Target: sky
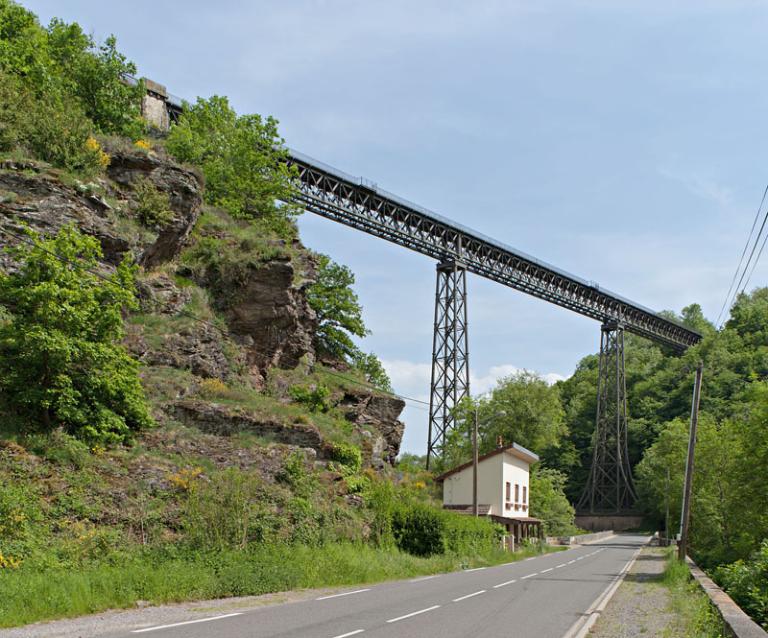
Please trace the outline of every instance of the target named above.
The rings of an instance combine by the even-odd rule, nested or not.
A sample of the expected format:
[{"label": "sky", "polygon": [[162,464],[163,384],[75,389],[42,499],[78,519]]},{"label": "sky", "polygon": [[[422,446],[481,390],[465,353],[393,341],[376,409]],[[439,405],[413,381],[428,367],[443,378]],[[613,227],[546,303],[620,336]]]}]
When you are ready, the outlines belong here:
[{"label": "sky", "polygon": [[[656,310],[677,310],[696,301],[712,321],[717,317],[766,184],[765,120],[768,109],[767,3],[742,1],[596,0],[517,2],[510,0],[343,0],[185,1],[22,0],[45,24],[54,16],[79,23],[99,40],[115,33],[120,49],[139,66],[139,74],[166,85],[171,93],[186,98],[227,95],[238,112],[275,115],[287,145],[348,173],[363,176],[389,191]],[[370,335],[360,345],[382,358],[397,392],[421,400],[428,400],[436,264],[428,258],[307,213],[299,221],[304,244],[352,268]],[[468,275],[471,387],[474,394],[489,391],[498,378],[522,369],[535,370],[551,381],[571,375],[580,358],[599,349],[598,323],[476,276]],[[422,404],[408,402],[403,450],[425,452],[428,414]],[[756,269],[751,284],[765,285],[768,257]]]}]

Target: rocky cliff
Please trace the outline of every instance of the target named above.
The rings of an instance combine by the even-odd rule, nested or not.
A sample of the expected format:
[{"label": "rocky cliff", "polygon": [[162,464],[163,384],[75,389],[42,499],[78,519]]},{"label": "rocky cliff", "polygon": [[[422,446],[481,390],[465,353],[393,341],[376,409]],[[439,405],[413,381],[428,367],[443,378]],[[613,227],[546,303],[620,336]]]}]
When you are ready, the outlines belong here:
[{"label": "rocky cliff", "polygon": [[[17,233],[25,226],[47,235],[70,223],[98,239],[103,249],[105,270],[129,256],[142,266],[138,280],[140,311],[127,318],[126,344],[143,365],[143,377],[157,417],[161,422],[177,422],[220,437],[246,432],[266,442],[310,448],[321,460],[339,437],[362,447],[366,461],[377,468],[395,461],[404,429],[399,417],[404,405],[399,399],[367,389],[354,381],[321,374],[330,362],[316,363],[314,342],[317,320],[305,293],[316,277],[316,264],[311,253],[297,241],[286,242],[251,224],[230,219],[225,213],[203,207],[203,180],[197,172],[177,164],[162,154],[115,142],[104,146],[111,159],[105,175],[86,184],[38,162],[5,160],[0,166],[0,228]],[[148,183],[167,198],[170,214],[154,227],[141,218],[140,184]],[[314,413],[293,398],[292,387],[316,388],[322,385],[332,387],[331,399],[322,412]],[[0,267],[14,268],[9,256],[0,252]],[[17,241],[5,232],[0,237],[3,245]]]}]

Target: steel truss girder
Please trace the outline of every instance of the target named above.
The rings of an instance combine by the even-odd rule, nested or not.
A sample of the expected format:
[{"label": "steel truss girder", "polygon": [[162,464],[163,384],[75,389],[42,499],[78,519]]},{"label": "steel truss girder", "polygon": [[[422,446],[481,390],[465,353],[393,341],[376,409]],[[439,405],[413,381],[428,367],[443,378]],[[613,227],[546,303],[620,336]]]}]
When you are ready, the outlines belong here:
[{"label": "steel truss girder", "polygon": [[593,441],[593,458],[587,483],[577,506],[577,511],[593,513],[622,512],[631,510],[637,500],[628,453],[627,408],[624,366],[624,329],[620,323],[613,322],[602,325],[598,378],[596,424]]},{"label": "steel truss girder", "polygon": [[295,200],[311,212],[440,260],[460,259],[466,270],[602,322],[622,320],[626,330],[681,351],[701,340],[701,335],[648,309],[600,288],[595,284],[566,273],[458,225],[375,187],[295,152],[289,152],[289,163],[298,169],[299,193]]},{"label": "steel truss girder", "polygon": [[432,458],[442,456],[445,437],[455,425],[455,409],[462,399],[469,396],[469,378],[466,270],[462,263],[453,260],[437,264],[434,330],[430,394],[427,469]]}]

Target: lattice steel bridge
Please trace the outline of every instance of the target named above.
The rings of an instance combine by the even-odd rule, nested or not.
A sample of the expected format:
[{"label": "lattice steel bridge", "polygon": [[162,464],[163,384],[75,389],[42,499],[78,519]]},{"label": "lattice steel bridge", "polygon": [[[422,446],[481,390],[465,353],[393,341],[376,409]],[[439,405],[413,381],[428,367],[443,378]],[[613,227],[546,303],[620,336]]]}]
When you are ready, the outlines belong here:
[{"label": "lattice steel bridge", "polygon": [[[636,500],[627,447],[627,411],[624,369],[624,331],[631,332],[681,352],[701,339],[700,334],[645,307],[497,241],[458,224],[431,211],[378,188],[373,182],[347,174],[293,150],[288,150],[288,162],[298,168],[299,193],[295,200],[311,212],[426,255],[437,261],[437,273],[429,415],[428,460],[441,455],[446,433],[456,426],[455,408],[469,393],[467,272],[473,273],[599,321],[601,325],[596,424],[593,442],[593,458],[587,485],[577,506],[577,511],[593,513],[623,512],[631,509]],[[176,120],[182,112],[182,100],[167,95],[164,101],[171,120]]]},{"label": "lattice steel bridge", "polygon": [[636,500],[627,448],[627,413],[624,371],[624,331],[630,331],[681,352],[701,339],[700,334],[645,307],[461,225],[379,188],[372,182],[347,174],[290,149],[288,162],[298,169],[300,193],[295,200],[311,212],[434,258],[437,262],[437,273],[429,416],[428,461],[441,453],[446,434],[455,426],[455,407],[469,392],[467,297],[466,273],[471,272],[601,322],[597,412],[592,464],[587,486],[578,505],[580,511],[595,513],[628,511]]}]

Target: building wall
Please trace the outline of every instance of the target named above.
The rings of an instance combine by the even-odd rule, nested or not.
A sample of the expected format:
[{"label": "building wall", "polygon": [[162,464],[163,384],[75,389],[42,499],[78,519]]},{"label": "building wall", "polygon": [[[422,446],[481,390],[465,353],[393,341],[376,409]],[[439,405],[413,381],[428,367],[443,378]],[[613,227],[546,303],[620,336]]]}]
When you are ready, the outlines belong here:
[{"label": "building wall", "polygon": [[[478,504],[490,505],[490,514],[499,516],[503,516],[503,503],[502,460],[503,455],[499,454],[484,461],[478,465]],[[443,483],[443,504],[448,505],[472,505],[473,468],[471,466],[446,478]]]},{"label": "building wall", "polygon": [[[511,484],[511,493],[509,503],[504,497],[504,503],[501,516],[510,517],[520,517],[529,516],[530,495],[529,472],[529,465],[524,461],[506,452],[499,457],[504,457],[502,488],[505,493],[507,481]],[[517,503],[515,501],[515,485],[519,486]],[[523,501],[524,492],[526,496],[524,503]]]}]

